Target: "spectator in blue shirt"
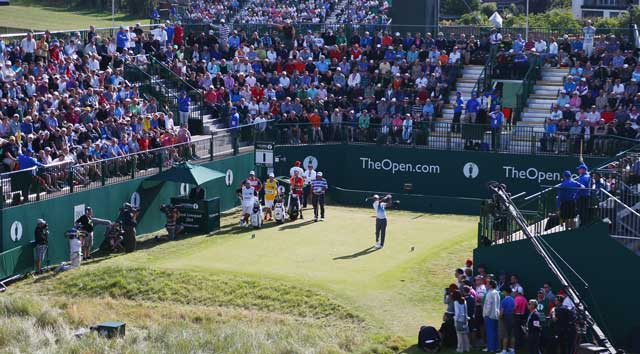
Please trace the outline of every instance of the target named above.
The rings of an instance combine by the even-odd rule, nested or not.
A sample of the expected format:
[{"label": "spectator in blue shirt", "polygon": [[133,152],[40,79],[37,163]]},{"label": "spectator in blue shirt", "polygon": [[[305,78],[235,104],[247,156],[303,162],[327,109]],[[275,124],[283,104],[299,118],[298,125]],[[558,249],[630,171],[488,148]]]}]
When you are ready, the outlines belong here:
[{"label": "spectator in blue shirt", "polygon": [[[34,167],[44,167],[46,166],[39,162],[32,156],[33,154],[33,150],[27,147],[24,154],[18,152],[18,162],[20,170],[25,170],[30,169]],[[32,175],[36,176],[36,169],[33,168]]]},{"label": "spectator in blue shirt", "polygon": [[480,105],[480,103],[477,98],[477,94],[476,93],[472,93],[472,98],[467,101],[466,108],[465,123],[477,123],[477,115],[479,111]]},{"label": "spectator in blue shirt", "polygon": [[574,81],[572,76],[568,76],[566,81],[564,85],[564,89],[566,92],[567,93],[572,93],[576,90],[577,86],[575,82]]},{"label": "spectator in blue shirt", "polygon": [[563,177],[564,179],[557,189],[557,198],[560,205],[560,217],[568,229],[572,229],[575,228],[576,207],[576,200],[579,189],[584,188],[580,183],[572,180],[572,174],[568,171],[563,171]]},{"label": "spectator in blue shirt", "polygon": [[190,108],[191,101],[190,98],[185,90],[182,90],[179,97],[178,98],[178,107],[180,123],[181,125],[186,124],[188,124],[188,120],[189,116]]},{"label": "spectator in blue shirt", "polygon": [[577,168],[579,177],[578,178],[578,182],[584,187],[578,191],[577,200],[577,213],[580,217],[580,221],[581,225],[588,224],[591,220],[590,215],[590,205],[591,177],[585,164],[581,163]]},{"label": "spectator in blue shirt", "polygon": [[501,130],[503,123],[504,115],[501,110],[500,106],[496,105],[494,111],[490,113],[490,126],[492,134],[492,150],[496,151],[500,149],[501,141]]},{"label": "spectator in blue shirt", "polygon": [[451,131],[454,133],[459,133],[461,129],[460,128],[460,124],[462,112],[464,108],[464,100],[462,99],[461,92],[458,91],[454,100],[454,110],[453,108],[454,113],[451,127]]},{"label": "spectator in blue shirt", "polygon": [[516,39],[514,40],[512,48],[515,53],[520,53],[523,51],[525,42],[522,38],[521,34],[517,34],[516,37]]},{"label": "spectator in blue shirt", "polygon": [[507,284],[502,290],[504,294],[504,298],[501,300],[500,307],[500,322],[499,324],[501,341],[503,350],[502,353],[506,353],[515,354],[515,337],[514,333],[515,321],[514,313],[515,307],[515,302],[514,297],[511,296],[512,290]]},{"label": "spectator in blue shirt", "polygon": [[172,44],[173,42],[174,32],[174,28],[170,21],[166,21],[165,31],[167,35],[167,44]]},{"label": "spectator in blue shirt", "polygon": [[129,36],[124,27],[125,26],[120,26],[120,28],[116,35],[116,47],[118,52],[121,53],[126,48],[128,40],[129,40]]}]

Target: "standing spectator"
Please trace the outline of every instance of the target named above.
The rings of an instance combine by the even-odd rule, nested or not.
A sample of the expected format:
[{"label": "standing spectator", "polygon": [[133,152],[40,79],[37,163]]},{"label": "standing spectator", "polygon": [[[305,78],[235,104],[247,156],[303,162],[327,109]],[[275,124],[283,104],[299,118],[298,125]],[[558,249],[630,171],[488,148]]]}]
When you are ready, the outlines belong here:
[{"label": "standing spectator", "polygon": [[20,45],[22,53],[22,61],[26,63],[30,64],[35,60],[36,42],[33,36],[33,32],[28,32],[26,37],[22,40]]},{"label": "standing spectator", "polygon": [[594,37],[596,32],[596,28],[592,24],[591,20],[587,20],[586,25],[583,29],[583,49],[587,58],[591,57],[593,53],[594,45]]},{"label": "standing spectator", "polygon": [[472,93],[472,97],[467,101],[466,106],[465,123],[469,124],[469,123],[473,124],[477,123],[477,119],[478,113],[480,106],[477,96],[476,92]]},{"label": "standing spectator", "polygon": [[579,176],[577,181],[585,188],[581,188],[578,192],[576,204],[577,208],[577,213],[580,218],[580,225],[587,225],[590,221],[590,200],[591,178],[588,172],[587,166],[582,162],[577,168]]},{"label": "standing spectator", "polygon": [[318,209],[320,209],[320,220],[324,222],[325,214],[325,194],[328,189],[328,185],[327,181],[323,177],[323,172],[316,172],[316,178],[311,182],[312,196],[312,203],[314,210],[314,222],[318,220]]},{"label": "standing spectator", "polygon": [[503,290],[505,297],[500,303],[500,324],[499,322],[500,335],[502,346],[502,354],[515,354],[514,337],[514,333],[515,321],[514,317],[515,305],[515,301],[512,296],[512,292],[510,286],[505,286]]},{"label": "standing spectator", "polygon": [[460,133],[461,129],[460,128],[460,124],[462,112],[464,108],[464,101],[461,96],[461,92],[459,91],[458,91],[454,100],[454,110],[453,108],[454,113],[451,128],[451,132],[456,133]]},{"label": "standing spectator", "polygon": [[125,26],[121,25],[118,32],[116,34],[116,48],[117,52],[122,54],[125,49],[128,48],[129,34],[127,33],[128,29],[129,28],[125,28]]},{"label": "standing spectator", "polygon": [[189,117],[191,100],[186,91],[182,90],[179,97],[178,98],[178,109],[179,113],[180,125],[187,124],[188,126],[188,121]]},{"label": "standing spectator", "polygon": [[491,57],[495,56],[498,51],[499,48],[502,43],[502,36],[500,32],[499,33],[495,27],[491,29],[489,41],[490,41],[491,49],[490,55],[493,56]]},{"label": "standing spectator", "polygon": [[514,300],[515,304],[514,313],[514,321],[515,343],[515,348],[521,349],[523,345],[524,341],[524,334],[522,328],[527,325],[527,317],[526,317],[528,302],[526,298],[523,294],[520,289],[519,291],[514,291],[515,295]]},{"label": "standing spectator", "polygon": [[476,333],[475,338],[474,345],[484,345],[483,340],[485,338],[484,331],[483,304],[484,300],[487,290],[485,283],[485,279],[481,275],[477,275],[475,278],[474,290],[476,295],[475,298],[475,305],[474,320],[475,324],[473,329]]},{"label": "standing spectator", "polygon": [[552,319],[554,323],[555,333],[557,340],[557,344],[559,345],[561,354],[570,354],[574,353],[574,349],[576,336],[575,317],[574,311],[565,304],[565,297],[559,294],[556,298],[556,303],[552,313]]},{"label": "standing spectator", "polygon": [[456,353],[470,352],[469,332],[468,317],[467,304],[459,289],[453,292],[452,300],[454,301],[454,321],[457,337],[457,346]]},{"label": "standing spectator", "polygon": [[564,170],[563,175],[564,180],[560,185],[557,192],[557,196],[560,207],[560,218],[568,229],[572,229],[575,228],[576,204],[577,193],[580,188],[585,188],[580,184],[572,180],[571,172]]},{"label": "standing spectator", "polygon": [[528,354],[541,354],[541,343],[542,325],[541,314],[537,311],[538,301],[533,299],[528,302],[529,315],[526,322],[527,335],[528,349]]},{"label": "standing spectator", "polygon": [[490,113],[490,125],[492,136],[492,149],[497,152],[501,147],[501,133],[503,122],[504,115],[500,109],[500,106],[496,105],[494,111]]},{"label": "standing spectator", "polygon": [[485,296],[483,308],[483,315],[485,327],[487,344],[487,353],[495,353],[499,351],[498,330],[498,322],[501,310],[500,295],[496,289],[497,285],[494,279],[489,281],[488,290]]},{"label": "standing spectator", "polygon": [[36,273],[37,274],[41,273],[41,268],[47,253],[48,245],[48,237],[49,235],[48,226],[45,220],[38,218],[36,228],[34,234],[35,238],[36,252],[36,257],[35,261]]}]

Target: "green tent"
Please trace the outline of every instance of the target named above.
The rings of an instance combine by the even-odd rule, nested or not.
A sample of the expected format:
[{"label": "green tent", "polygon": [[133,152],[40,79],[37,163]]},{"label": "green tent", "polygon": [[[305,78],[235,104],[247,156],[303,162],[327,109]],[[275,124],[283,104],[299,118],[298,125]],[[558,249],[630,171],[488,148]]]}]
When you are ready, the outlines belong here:
[{"label": "green tent", "polygon": [[195,165],[188,163],[180,163],[169,169],[147,178],[147,181],[166,181],[180,183],[184,183],[192,185],[199,185],[218,178],[224,178],[225,174],[208,168],[203,166]]}]

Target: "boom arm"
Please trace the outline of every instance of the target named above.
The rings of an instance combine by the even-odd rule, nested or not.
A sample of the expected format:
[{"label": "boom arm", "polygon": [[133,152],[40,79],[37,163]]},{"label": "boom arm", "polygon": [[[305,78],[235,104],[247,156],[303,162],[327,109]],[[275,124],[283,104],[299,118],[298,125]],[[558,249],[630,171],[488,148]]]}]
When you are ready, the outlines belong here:
[{"label": "boom arm", "polygon": [[503,203],[507,210],[521,228],[523,233],[532,243],[536,251],[542,258],[566,290],[567,294],[576,306],[576,310],[581,314],[592,331],[598,342],[612,354],[616,354],[617,351],[597,324],[589,312],[574,286],[569,281],[560,269],[553,258],[548,254],[546,250],[541,244],[537,236],[532,235],[528,228],[529,226],[525,219],[517,208],[516,208],[509,195],[501,185],[497,182],[489,182],[488,187],[494,194]]}]

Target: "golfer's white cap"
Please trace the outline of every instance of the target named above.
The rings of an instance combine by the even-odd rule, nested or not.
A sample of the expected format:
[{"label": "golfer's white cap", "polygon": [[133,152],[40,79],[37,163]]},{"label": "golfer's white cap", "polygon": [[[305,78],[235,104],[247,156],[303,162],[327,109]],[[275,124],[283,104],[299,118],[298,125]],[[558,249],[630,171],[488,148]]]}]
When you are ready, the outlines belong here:
[{"label": "golfer's white cap", "polygon": [[379,195],[376,194],[372,197],[375,199],[379,199]]},{"label": "golfer's white cap", "polygon": [[317,176],[323,176],[323,173],[321,172],[317,172]]},{"label": "golfer's white cap", "polygon": [[255,172],[254,171],[250,171],[249,174],[250,175],[255,175]]},{"label": "golfer's white cap", "polygon": [[46,224],[46,221],[43,219],[37,219],[37,224]]},{"label": "golfer's white cap", "polygon": [[269,177],[275,177],[274,173],[269,173]]}]

